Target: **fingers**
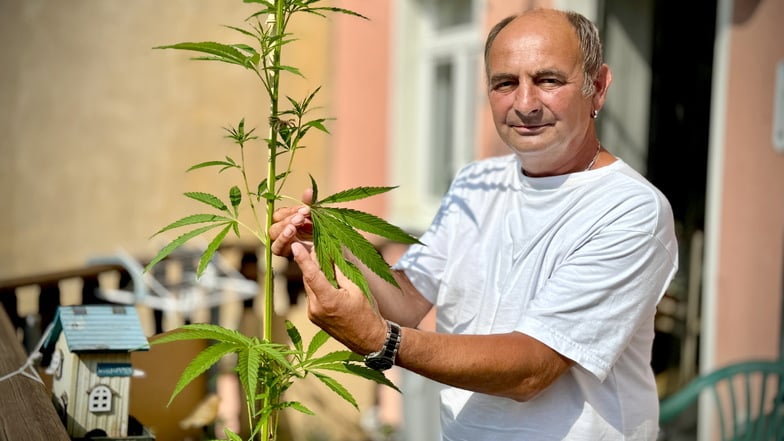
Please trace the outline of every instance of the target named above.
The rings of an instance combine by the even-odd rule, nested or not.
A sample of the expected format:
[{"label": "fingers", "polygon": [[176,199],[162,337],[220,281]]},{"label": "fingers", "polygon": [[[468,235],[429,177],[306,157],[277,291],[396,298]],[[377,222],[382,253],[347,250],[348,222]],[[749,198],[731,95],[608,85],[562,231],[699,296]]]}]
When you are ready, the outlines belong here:
[{"label": "fingers", "polygon": [[[275,223],[280,222],[291,216],[302,209],[302,206],[293,206],[289,207],[278,208],[273,214],[273,222]],[[301,200],[305,206],[310,206],[313,202],[313,192],[312,188],[307,188],[309,189],[304,190]]]},{"label": "fingers", "polygon": [[306,205],[312,205],[313,201],[313,189],[311,188],[307,188],[309,189],[304,190],[302,197],[302,202]]},{"label": "fingers", "polygon": [[276,209],[273,215],[273,222],[275,223],[280,222],[291,216],[296,213],[299,208],[302,208],[298,206],[291,207],[284,207]]},{"label": "fingers", "polygon": [[271,250],[273,254],[280,256],[285,256],[289,254],[288,252],[292,241],[296,234],[296,227],[290,224],[286,224],[280,228],[277,235],[271,235],[276,238],[271,245]]},{"label": "fingers", "polygon": [[310,210],[308,206],[300,207],[294,212],[288,211],[290,215],[272,225],[270,229],[270,236],[273,241],[271,245],[271,251],[275,254],[281,256],[285,256],[289,254],[291,244],[296,241],[303,242],[309,242],[312,238],[312,222],[310,218]]},{"label": "fingers", "polygon": [[[295,260],[299,265],[307,284],[312,286],[317,290],[322,287],[327,289],[327,285],[332,288],[335,288],[326,278],[319,265],[317,258],[315,249],[299,242],[291,243],[291,250]],[[357,285],[347,277],[343,273],[339,268],[335,267],[335,274],[337,283],[340,288],[356,290],[357,292],[361,291]],[[299,254],[305,255],[303,258]],[[321,278],[326,284],[322,283]]]},{"label": "fingers", "polygon": [[313,201],[313,191],[310,187],[303,192],[302,197],[303,206],[287,207],[280,208],[275,211],[272,218],[273,223],[270,228],[270,237],[272,241],[270,245],[272,253],[281,256],[287,256],[290,252],[290,247],[293,242],[298,241],[307,241],[311,240],[312,232],[312,222],[310,218],[310,210],[309,206]]},{"label": "fingers", "polygon": [[291,245],[291,250],[294,258],[301,270],[306,287],[316,292],[321,292],[325,290],[335,289],[320,269],[314,256],[307,250],[303,244],[296,242]]}]

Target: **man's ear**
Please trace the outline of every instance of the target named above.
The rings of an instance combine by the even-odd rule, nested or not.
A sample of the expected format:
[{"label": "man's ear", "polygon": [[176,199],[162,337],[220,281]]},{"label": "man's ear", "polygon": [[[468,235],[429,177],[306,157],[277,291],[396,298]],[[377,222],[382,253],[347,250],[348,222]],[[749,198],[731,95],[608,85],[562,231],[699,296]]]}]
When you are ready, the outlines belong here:
[{"label": "man's ear", "polygon": [[593,102],[593,108],[597,110],[601,110],[605,102],[607,91],[612,81],[612,72],[607,64],[603,64],[594,80],[594,93],[592,98]]}]

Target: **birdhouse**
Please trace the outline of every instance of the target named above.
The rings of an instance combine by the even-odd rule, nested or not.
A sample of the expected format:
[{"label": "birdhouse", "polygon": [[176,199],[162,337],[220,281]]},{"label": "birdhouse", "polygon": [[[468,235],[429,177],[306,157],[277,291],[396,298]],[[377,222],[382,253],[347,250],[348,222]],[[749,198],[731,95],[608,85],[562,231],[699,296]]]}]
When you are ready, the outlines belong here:
[{"label": "birdhouse", "polygon": [[134,307],[107,305],[61,306],[57,312],[50,333],[43,346],[43,353],[51,357],[47,371],[53,375],[52,384],[53,400],[71,437],[76,439],[97,433],[112,439],[121,438],[128,436],[130,381],[134,371],[131,361],[131,352],[149,350],[149,344],[143,333],[138,315]]}]

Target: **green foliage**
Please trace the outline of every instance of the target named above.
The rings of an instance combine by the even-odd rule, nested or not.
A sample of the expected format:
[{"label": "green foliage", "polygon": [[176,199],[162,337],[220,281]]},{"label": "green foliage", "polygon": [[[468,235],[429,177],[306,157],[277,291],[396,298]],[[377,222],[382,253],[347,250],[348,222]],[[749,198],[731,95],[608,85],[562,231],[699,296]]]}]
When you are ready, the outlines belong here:
[{"label": "green foliage", "polygon": [[[386,262],[376,249],[358,230],[373,234],[394,241],[406,244],[420,243],[417,239],[399,228],[376,216],[353,209],[327,206],[329,205],[348,202],[384,193],[392,190],[397,187],[359,187],[335,193],[311,204],[311,215],[313,222],[313,237],[318,261],[322,270],[333,285],[337,287],[335,267],[339,269],[347,278],[360,287],[368,300],[373,300],[367,283],[360,269],[345,258],[344,248],[377,275],[394,286],[398,286]],[[311,176],[314,199],[318,198],[318,185]]]},{"label": "green foliage", "polygon": [[[288,408],[313,416],[312,411],[300,402],[292,401],[281,401],[283,393],[293,385],[294,380],[312,375],[332,391],[356,408],[358,404],[349,391],[330,373],[334,372],[358,376],[397,389],[395,385],[379,372],[363,366],[361,357],[349,351],[334,351],[321,356],[315,355],[328,339],[328,335],[323,331],[317,331],[306,350],[303,346],[301,335],[293,323],[287,321],[286,328],[294,347],[266,342],[254,337],[247,337],[235,331],[211,324],[191,324],[151,339],[153,345],[185,340],[209,340],[213,342],[187,365],[172,393],[169,403],[195,379],[205,372],[227,355],[236,353],[238,361],[235,370],[243,387],[250,414],[258,421],[252,431],[259,432],[261,419],[274,411]],[[263,399],[272,395],[267,406],[263,406]]]},{"label": "green foliage", "polygon": [[[252,43],[186,42],[155,47],[197,53],[193,60],[218,62],[237,66],[254,74],[259,80],[270,101],[269,136],[261,139],[247,128],[243,117],[236,125],[225,128],[227,138],[239,148],[236,156],[224,155],[222,159],[201,162],[190,167],[188,172],[210,168],[237,174],[240,182],[229,189],[227,199],[204,192],[187,192],[185,196],[204,205],[215,213],[202,213],[186,216],[161,228],[154,236],[182,228],[190,228],[163,247],[144,269],[148,270],[189,241],[212,231],[216,231],[203,252],[196,273],[201,276],[224,240],[232,233],[239,238],[242,230],[251,233],[265,249],[264,294],[265,307],[264,330],[261,340],[210,324],[188,325],[153,340],[154,344],[183,340],[204,339],[215,342],[195,357],[185,369],[171,396],[170,402],[191,382],[228,354],[237,354],[236,371],[248,404],[247,412],[252,425],[251,439],[275,440],[278,412],[287,408],[308,414],[314,413],[300,402],[283,401],[283,395],[296,379],[311,375],[356,408],[357,402],[348,390],[334,377],[334,373],[354,375],[396,388],[384,375],[363,365],[361,357],[349,351],[339,351],[315,356],[329,336],[321,330],[305,348],[298,330],[290,323],[286,323],[291,346],[272,342],[272,276],[270,242],[270,228],[276,202],[284,199],[283,188],[292,171],[296,152],[305,147],[301,142],[312,129],[328,134],[327,118],[310,116],[319,87],[300,100],[279,94],[280,73],[302,76],[299,68],[281,64],[281,50],[296,39],[286,31],[290,18],[298,12],[321,16],[333,12],[364,18],[361,14],[342,8],[321,6],[322,0],[242,0],[262,7],[247,18],[245,27],[225,26]],[[316,182],[311,178],[314,195],[311,209],[317,258],[328,279],[336,286],[336,268],[361,288],[368,299],[372,300],[368,285],[358,265],[362,264],[391,284],[396,284],[388,265],[362,232],[408,244],[418,241],[399,228],[371,214],[337,205],[385,193],[395,187],[361,187],[339,192],[319,200]],[[257,139],[267,145],[267,176],[254,186],[249,180],[249,165],[245,160],[245,147]],[[240,213],[250,213],[253,224],[240,220]],[[226,436],[232,440],[241,440],[238,435],[227,429]],[[279,107],[281,101],[289,106],[284,109]]]}]

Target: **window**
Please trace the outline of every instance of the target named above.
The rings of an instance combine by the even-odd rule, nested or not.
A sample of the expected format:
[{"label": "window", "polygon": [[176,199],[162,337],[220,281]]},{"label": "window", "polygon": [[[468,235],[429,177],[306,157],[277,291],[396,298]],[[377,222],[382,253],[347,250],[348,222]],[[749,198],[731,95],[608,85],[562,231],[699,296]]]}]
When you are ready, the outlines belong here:
[{"label": "window", "polygon": [[[454,85],[454,65],[448,60],[436,61],[433,71],[432,102],[435,110],[432,119],[430,142],[430,164],[436,164],[440,161],[448,165],[453,163],[454,156],[452,149],[454,141],[453,130],[454,119],[450,109],[454,109],[454,94],[452,90]],[[451,173],[450,167],[434,168],[430,177],[429,188],[434,194],[445,192],[448,187]]]},{"label": "window", "polygon": [[112,411],[112,392],[110,388],[104,385],[98,385],[89,393],[88,408],[90,412],[97,413],[104,413]]},{"label": "window", "polygon": [[480,81],[482,41],[479,14],[480,0],[406,0],[399,3],[397,14],[397,37],[393,91],[394,111],[391,148],[392,178],[401,188],[393,194],[391,219],[400,225],[415,231],[426,228],[436,211],[441,198],[459,169],[474,158],[477,95],[481,92]]},{"label": "window", "polygon": [[476,76],[471,68],[475,65],[476,57],[458,51],[457,53],[438,54],[432,58],[428,81],[430,85],[431,94],[430,98],[432,109],[429,118],[429,144],[425,150],[429,153],[428,164],[429,183],[427,189],[430,196],[440,198],[445,192],[458,170],[473,158],[474,146],[474,102],[472,93],[476,88]]},{"label": "window", "polygon": [[433,23],[435,28],[440,31],[454,27],[464,25],[469,25],[475,20],[473,19],[474,11],[473,0],[431,0],[432,7],[431,14]]}]

